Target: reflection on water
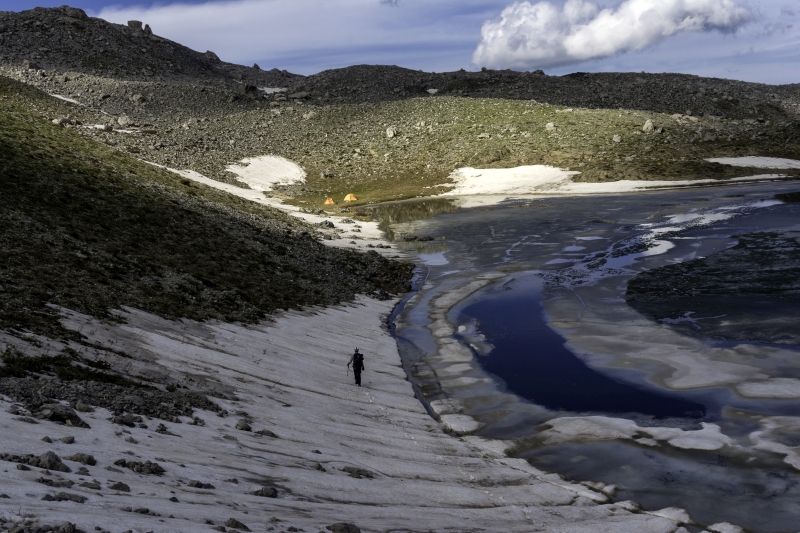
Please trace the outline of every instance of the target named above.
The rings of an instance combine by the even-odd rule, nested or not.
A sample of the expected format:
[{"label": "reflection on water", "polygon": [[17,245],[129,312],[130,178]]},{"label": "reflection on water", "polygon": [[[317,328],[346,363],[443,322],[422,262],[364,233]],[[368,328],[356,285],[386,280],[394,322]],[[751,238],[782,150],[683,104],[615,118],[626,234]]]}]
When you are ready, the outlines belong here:
[{"label": "reflection on water", "polygon": [[541,280],[530,280],[516,284],[515,290],[498,290],[489,292],[477,302],[465,308],[460,315],[477,320],[481,332],[494,347],[490,354],[476,358],[486,371],[500,378],[509,391],[554,411],[591,412],[622,414],[638,413],[659,418],[679,417],[702,418],[706,410],[702,404],[612,379],[587,366],[564,346],[565,339],[550,328],[545,321],[540,299]]},{"label": "reflection on water", "polygon": [[369,214],[379,220],[379,227],[385,234],[389,240],[394,241],[403,237],[405,232],[398,231],[396,225],[430,218],[439,214],[456,212],[458,208],[455,199],[435,198],[425,198],[363,206],[358,208],[358,212]]}]

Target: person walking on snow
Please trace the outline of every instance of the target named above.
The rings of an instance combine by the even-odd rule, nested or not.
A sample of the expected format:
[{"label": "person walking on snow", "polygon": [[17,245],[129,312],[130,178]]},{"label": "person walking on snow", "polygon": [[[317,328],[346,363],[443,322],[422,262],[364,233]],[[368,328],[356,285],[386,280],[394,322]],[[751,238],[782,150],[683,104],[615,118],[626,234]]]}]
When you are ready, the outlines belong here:
[{"label": "person walking on snow", "polygon": [[364,359],[363,354],[360,353],[358,348],[355,348],[354,354],[352,355],[350,360],[347,365],[348,369],[352,363],[353,367],[353,370],[355,378],[355,384],[361,387],[361,373],[365,368],[364,363]]}]

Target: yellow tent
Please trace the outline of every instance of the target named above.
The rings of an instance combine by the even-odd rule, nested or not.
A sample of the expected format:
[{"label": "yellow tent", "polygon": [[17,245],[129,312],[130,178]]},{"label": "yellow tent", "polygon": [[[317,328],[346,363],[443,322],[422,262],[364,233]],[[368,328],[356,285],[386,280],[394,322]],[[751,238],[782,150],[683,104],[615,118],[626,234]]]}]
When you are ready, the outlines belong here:
[{"label": "yellow tent", "polygon": [[337,203],[331,197],[327,197],[324,203],[324,205],[334,205]]},{"label": "yellow tent", "polygon": [[356,201],[359,199],[353,194],[351,193],[347,195],[346,195],[344,199],[345,202],[349,202]]}]

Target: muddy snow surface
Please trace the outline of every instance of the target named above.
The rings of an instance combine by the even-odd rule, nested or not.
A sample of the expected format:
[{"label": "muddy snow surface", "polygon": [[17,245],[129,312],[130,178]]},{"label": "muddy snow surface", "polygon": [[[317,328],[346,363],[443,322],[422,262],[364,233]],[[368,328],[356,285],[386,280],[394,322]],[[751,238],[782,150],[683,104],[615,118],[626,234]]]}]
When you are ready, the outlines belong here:
[{"label": "muddy snow surface", "polygon": [[513,456],[577,482],[611,484],[614,498],[635,500],[648,509],[685,508],[693,521],[706,527],[725,521],[759,533],[795,531],[800,523],[800,324],[800,204],[774,200],[775,194],[800,190],[798,181],[779,181],[595,196],[538,196],[453,198],[451,206],[438,206],[439,216],[392,226],[395,233],[432,237],[417,247],[425,267],[420,290],[411,297],[396,321],[397,341],[415,384],[447,427],[456,432],[510,443]]}]

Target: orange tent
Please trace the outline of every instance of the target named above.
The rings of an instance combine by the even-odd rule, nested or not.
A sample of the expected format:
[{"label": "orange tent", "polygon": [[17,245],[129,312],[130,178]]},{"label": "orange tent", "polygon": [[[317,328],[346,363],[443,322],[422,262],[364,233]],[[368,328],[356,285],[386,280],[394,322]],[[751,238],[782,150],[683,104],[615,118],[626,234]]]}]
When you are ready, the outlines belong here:
[{"label": "orange tent", "polygon": [[327,197],[324,203],[324,205],[334,205],[337,203],[331,197]]},{"label": "orange tent", "polygon": [[351,193],[347,195],[346,195],[344,199],[345,202],[349,202],[356,201],[359,199],[353,194]]}]

